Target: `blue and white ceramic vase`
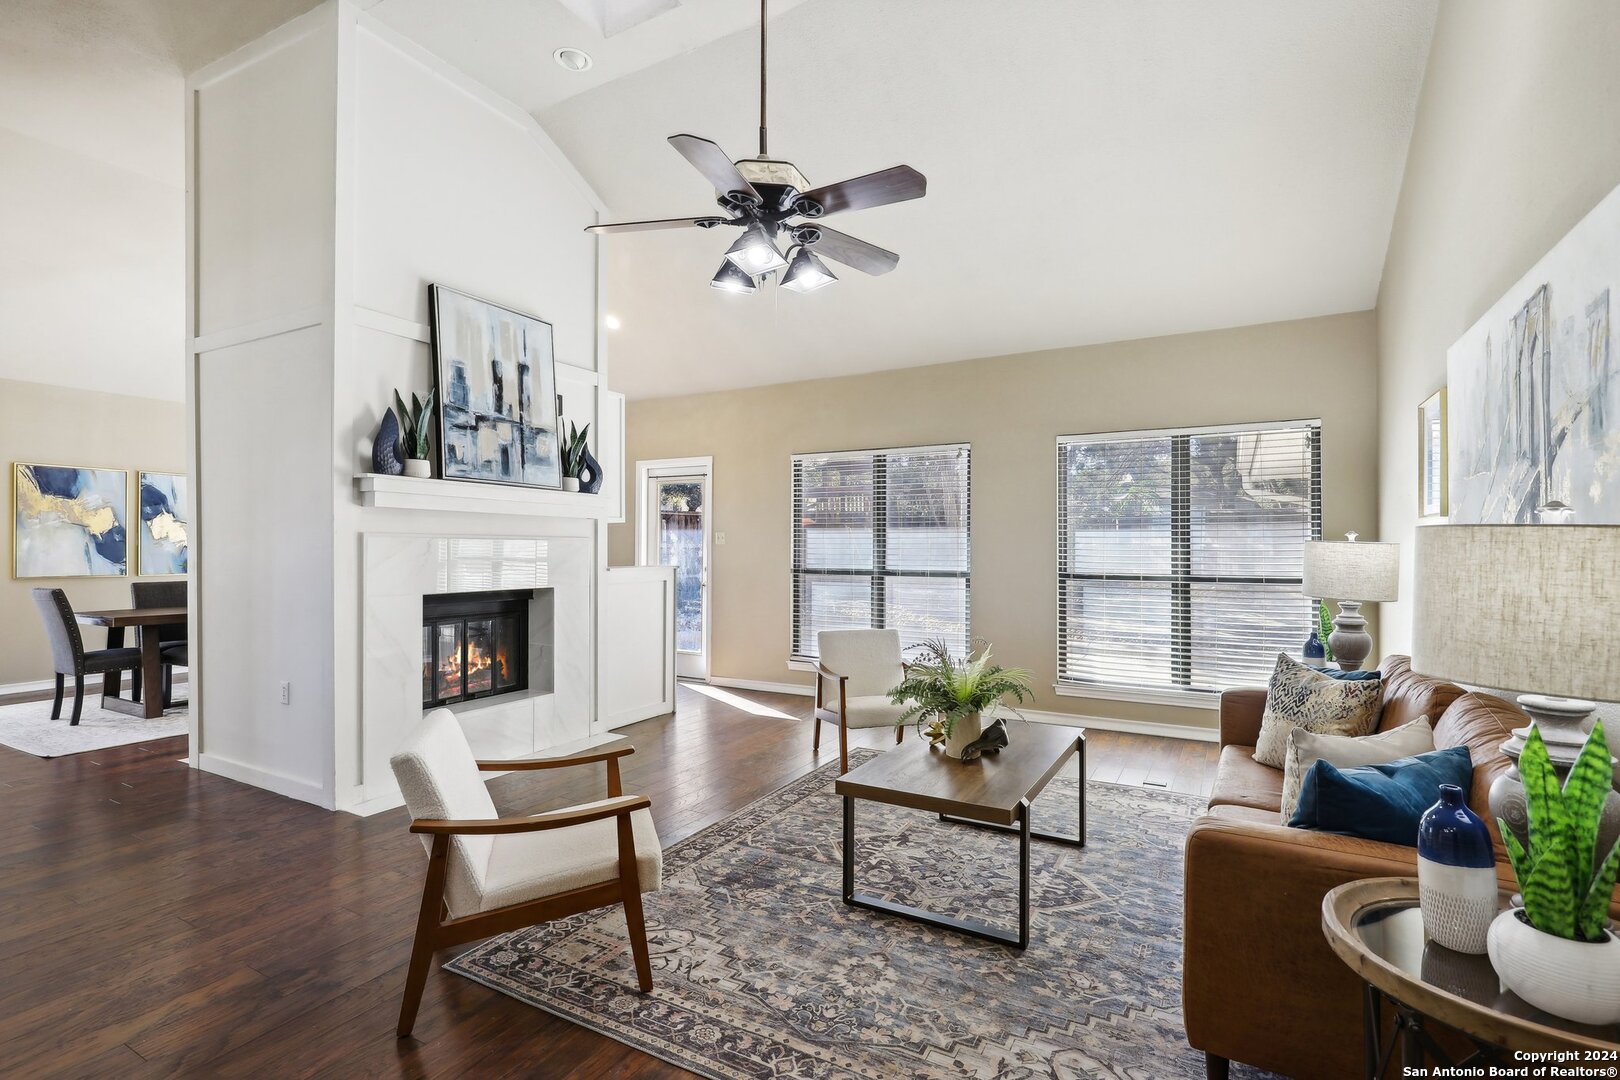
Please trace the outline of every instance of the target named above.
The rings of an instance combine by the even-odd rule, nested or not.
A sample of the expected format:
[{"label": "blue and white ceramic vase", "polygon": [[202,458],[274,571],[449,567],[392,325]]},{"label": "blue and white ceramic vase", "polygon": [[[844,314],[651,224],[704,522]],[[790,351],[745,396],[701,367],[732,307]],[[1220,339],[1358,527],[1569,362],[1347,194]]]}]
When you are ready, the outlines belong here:
[{"label": "blue and white ceramic vase", "polygon": [[1462,789],[1455,785],[1440,785],[1440,800],[1426,811],[1420,821],[1417,844],[1420,904],[1426,934],[1430,940],[1461,953],[1484,954],[1487,950],[1487,935],[1498,910],[1498,887],[1491,838],[1485,822],[1467,807]]},{"label": "blue and white ceramic vase", "polygon": [[1326,650],[1319,638],[1317,630],[1313,629],[1303,647],[1302,654],[1303,663],[1311,667],[1321,668],[1326,666]]}]

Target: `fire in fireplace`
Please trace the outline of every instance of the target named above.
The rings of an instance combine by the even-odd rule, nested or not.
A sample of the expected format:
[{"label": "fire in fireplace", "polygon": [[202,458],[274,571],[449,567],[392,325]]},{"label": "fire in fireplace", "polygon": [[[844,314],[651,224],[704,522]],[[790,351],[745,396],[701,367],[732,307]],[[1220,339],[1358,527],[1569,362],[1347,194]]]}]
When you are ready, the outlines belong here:
[{"label": "fire in fireplace", "polygon": [[434,707],[466,700],[522,691],[528,688],[528,613],[533,590],[428,595],[423,597],[423,706]]}]

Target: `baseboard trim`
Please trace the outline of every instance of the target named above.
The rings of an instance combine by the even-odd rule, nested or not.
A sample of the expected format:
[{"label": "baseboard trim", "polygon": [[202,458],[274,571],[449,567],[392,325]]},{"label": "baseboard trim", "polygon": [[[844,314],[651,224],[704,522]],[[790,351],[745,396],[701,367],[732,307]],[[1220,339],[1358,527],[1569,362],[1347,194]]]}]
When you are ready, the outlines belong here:
[{"label": "baseboard trim", "polygon": [[[54,692],[55,678],[6,684],[0,684],[0,697],[43,692]],[[92,689],[99,697],[102,676],[98,674],[87,677],[87,695]],[[177,672],[174,681],[177,686],[186,683],[187,679]],[[72,684],[70,680],[66,686],[71,697]]]},{"label": "baseboard trim", "polygon": [[204,752],[196,755],[197,767],[204,771],[328,809],[333,809],[325,790],[318,784],[255,767],[213,754]]},{"label": "baseboard trim", "polygon": [[1018,710],[1025,718],[1034,722],[1075,726],[1094,729],[1202,742],[1219,742],[1218,728],[1160,722],[1128,720],[1098,716],[1025,709]]},{"label": "baseboard trim", "polygon": [[706,680],[711,685],[732,688],[809,697],[814,697],[814,686],[809,685],[712,676]]}]

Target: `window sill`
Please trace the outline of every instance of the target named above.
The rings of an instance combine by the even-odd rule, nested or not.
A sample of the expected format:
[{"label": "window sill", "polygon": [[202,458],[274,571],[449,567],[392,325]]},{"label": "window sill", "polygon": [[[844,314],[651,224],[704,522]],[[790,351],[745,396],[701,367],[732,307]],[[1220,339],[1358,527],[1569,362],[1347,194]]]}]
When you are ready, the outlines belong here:
[{"label": "window sill", "polygon": [[1157,689],[1059,683],[1053,685],[1053,692],[1061,697],[1069,697],[1154,704],[1214,711],[1219,709],[1221,695],[1215,692],[1164,690]]}]

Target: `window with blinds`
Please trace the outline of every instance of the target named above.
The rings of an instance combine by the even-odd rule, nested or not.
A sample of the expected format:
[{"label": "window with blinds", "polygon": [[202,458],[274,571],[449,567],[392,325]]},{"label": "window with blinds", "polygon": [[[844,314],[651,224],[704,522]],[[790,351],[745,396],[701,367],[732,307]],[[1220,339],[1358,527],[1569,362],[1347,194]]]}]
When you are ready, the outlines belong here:
[{"label": "window with blinds", "polygon": [[943,639],[959,655],[969,647],[970,563],[970,447],[957,445],[799,455],[792,458],[792,653],[795,658],[817,658],[817,634],[824,629],[897,628],[904,648],[928,639]]},{"label": "window with blinds", "polygon": [[1218,429],[1060,437],[1057,446],[1058,506],[1058,668],[1060,684],[1213,692],[1235,685],[1265,683],[1279,651],[1294,655],[1314,624],[1315,603],[1300,594],[1304,543],[1320,536],[1321,497],[1319,420]]}]

